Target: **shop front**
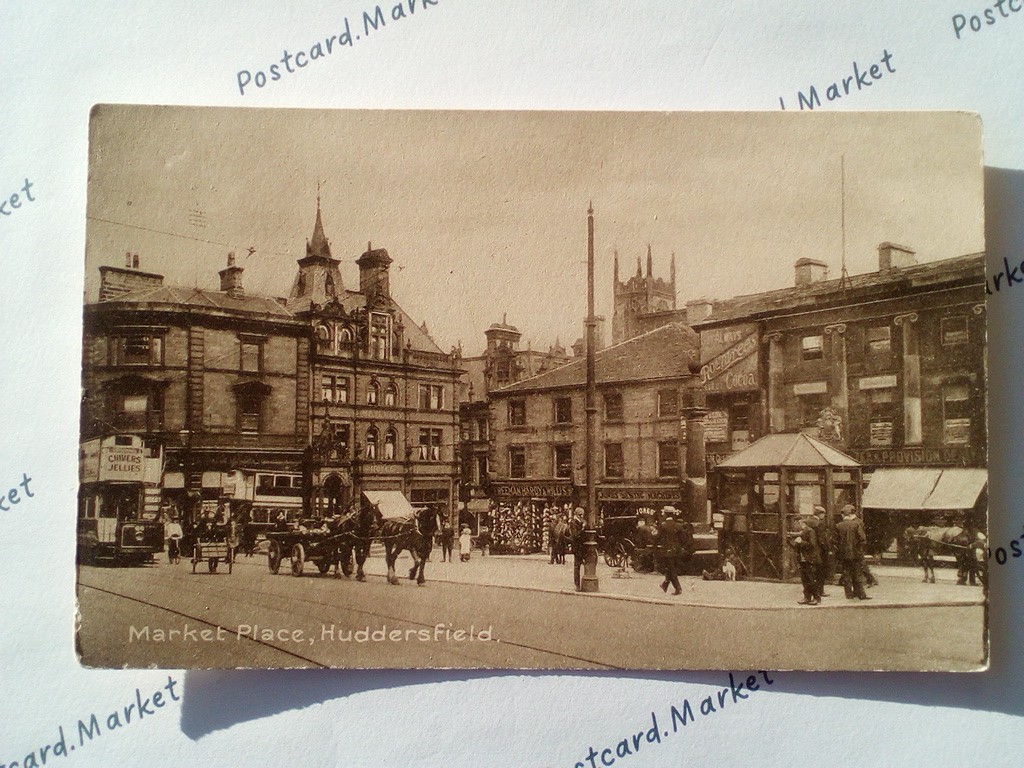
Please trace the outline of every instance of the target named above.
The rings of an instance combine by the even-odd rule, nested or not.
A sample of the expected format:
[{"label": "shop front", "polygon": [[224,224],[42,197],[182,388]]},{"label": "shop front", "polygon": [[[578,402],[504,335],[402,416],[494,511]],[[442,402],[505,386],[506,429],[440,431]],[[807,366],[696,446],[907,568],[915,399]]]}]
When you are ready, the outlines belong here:
[{"label": "shop front", "polygon": [[959,527],[976,531],[986,531],[988,469],[957,467],[934,468],[920,467],[893,467],[876,469],[872,474],[864,494],[863,503],[869,552],[892,556],[909,563],[913,556],[903,535],[907,528],[921,526]]},{"label": "shop front", "polygon": [[493,542],[492,551],[497,554],[506,553],[524,554],[545,551],[548,545],[549,530],[556,515],[569,515],[581,496],[570,479],[562,480],[527,481],[498,481],[493,484],[496,500],[496,508],[493,519]]}]

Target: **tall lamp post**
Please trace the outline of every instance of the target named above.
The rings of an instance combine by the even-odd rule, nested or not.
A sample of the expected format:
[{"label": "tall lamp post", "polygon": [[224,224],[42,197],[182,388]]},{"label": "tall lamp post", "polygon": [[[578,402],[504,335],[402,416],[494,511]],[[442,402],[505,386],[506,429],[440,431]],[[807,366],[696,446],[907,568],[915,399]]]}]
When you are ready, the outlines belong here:
[{"label": "tall lamp post", "polygon": [[586,320],[586,359],[585,432],[586,474],[586,511],[584,537],[584,567],[581,579],[581,592],[599,592],[599,584],[596,571],[598,555],[597,550],[597,506],[596,481],[597,473],[595,443],[596,401],[595,353],[596,341],[596,326],[594,292],[594,225],[592,202],[588,207],[588,265],[587,278],[588,312]]}]

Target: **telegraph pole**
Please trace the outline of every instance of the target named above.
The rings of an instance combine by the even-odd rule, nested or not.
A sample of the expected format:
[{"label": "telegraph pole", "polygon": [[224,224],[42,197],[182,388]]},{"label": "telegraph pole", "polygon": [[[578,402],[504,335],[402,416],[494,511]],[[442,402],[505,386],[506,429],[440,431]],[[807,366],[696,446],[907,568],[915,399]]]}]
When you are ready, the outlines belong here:
[{"label": "telegraph pole", "polygon": [[588,312],[586,320],[586,375],[585,414],[586,496],[587,494],[584,539],[584,566],[581,582],[581,592],[596,592],[600,590],[596,571],[597,563],[597,505],[596,482],[597,475],[595,438],[596,402],[595,352],[596,344],[596,326],[594,292],[594,225],[592,202],[588,207],[588,270],[587,274]]}]

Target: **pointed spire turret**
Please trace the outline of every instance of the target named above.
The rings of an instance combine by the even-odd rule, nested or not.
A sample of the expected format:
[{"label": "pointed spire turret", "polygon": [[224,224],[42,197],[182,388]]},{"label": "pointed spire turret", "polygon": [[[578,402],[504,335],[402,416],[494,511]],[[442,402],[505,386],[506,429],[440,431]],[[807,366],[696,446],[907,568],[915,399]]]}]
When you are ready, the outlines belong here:
[{"label": "pointed spire turret", "polygon": [[642,278],[642,273],[641,258],[638,254],[637,258],[636,277],[638,278]]},{"label": "pointed spire turret", "polygon": [[326,258],[331,258],[330,246],[325,234],[322,222],[320,204],[319,192],[318,191],[316,218],[313,234],[311,240],[307,241],[306,251],[308,256],[316,256]]}]

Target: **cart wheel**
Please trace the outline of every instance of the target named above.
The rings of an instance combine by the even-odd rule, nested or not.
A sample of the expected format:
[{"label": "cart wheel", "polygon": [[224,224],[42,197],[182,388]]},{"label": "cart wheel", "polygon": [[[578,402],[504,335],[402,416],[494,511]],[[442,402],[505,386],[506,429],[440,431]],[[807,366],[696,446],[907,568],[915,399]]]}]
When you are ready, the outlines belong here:
[{"label": "cart wheel", "polygon": [[208,568],[210,573],[216,573],[219,561],[219,558],[209,558],[208,563]]},{"label": "cart wheel", "polygon": [[302,576],[305,559],[305,553],[303,545],[301,543],[297,543],[293,546],[291,558],[291,567],[294,576]]},{"label": "cart wheel", "polygon": [[280,546],[276,540],[271,540],[268,547],[268,565],[269,569],[272,574],[278,574],[282,558]]},{"label": "cart wheel", "polygon": [[321,575],[326,575],[329,571],[332,565],[331,561],[327,559],[323,559],[319,561],[318,560],[317,565],[318,569]]}]

